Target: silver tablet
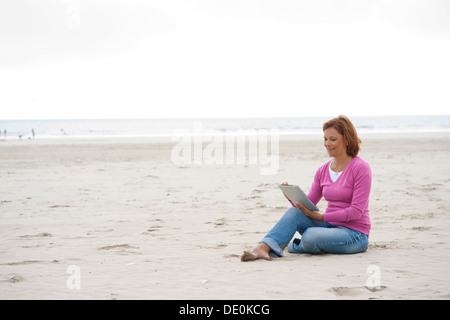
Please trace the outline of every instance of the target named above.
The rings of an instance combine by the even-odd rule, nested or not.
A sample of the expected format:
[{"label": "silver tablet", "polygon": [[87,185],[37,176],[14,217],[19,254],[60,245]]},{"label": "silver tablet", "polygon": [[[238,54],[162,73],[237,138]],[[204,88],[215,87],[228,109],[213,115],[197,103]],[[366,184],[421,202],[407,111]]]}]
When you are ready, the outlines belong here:
[{"label": "silver tablet", "polygon": [[293,205],[297,202],[299,202],[306,206],[309,209],[313,211],[319,211],[319,209],[314,204],[301,189],[298,185],[284,185],[280,184],[279,187],[292,204]]}]

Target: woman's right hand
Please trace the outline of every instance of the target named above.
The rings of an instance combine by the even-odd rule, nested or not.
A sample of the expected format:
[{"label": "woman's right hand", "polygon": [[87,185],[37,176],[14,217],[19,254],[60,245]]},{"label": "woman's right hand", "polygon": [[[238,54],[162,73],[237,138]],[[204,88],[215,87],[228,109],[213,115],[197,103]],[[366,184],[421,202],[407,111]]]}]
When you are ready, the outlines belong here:
[{"label": "woman's right hand", "polygon": [[[294,206],[294,205],[290,200],[284,193],[283,191],[283,194],[289,202],[291,202],[292,205]],[[282,185],[289,185],[289,183],[287,182],[283,182]]]}]

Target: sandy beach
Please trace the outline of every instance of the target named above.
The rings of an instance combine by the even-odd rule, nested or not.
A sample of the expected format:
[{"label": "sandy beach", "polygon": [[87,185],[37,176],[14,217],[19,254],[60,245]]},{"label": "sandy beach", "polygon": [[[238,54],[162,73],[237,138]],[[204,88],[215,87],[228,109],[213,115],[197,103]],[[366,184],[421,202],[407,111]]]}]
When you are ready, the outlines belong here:
[{"label": "sandy beach", "polygon": [[[299,255],[287,253],[280,259],[242,263],[239,258],[243,250],[253,248],[278,220],[289,205],[277,186],[279,182],[287,181],[298,184],[307,191],[317,168],[328,160],[321,138],[281,140],[279,144],[279,168],[275,174],[262,175],[260,165],[247,163],[242,164],[174,163],[172,153],[175,142],[157,143],[145,139],[59,140],[14,140],[0,141],[0,299],[450,299],[450,200],[450,151],[447,134],[416,134],[399,136],[385,135],[364,138],[360,155],[371,165],[373,176],[370,209],[372,224],[369,249],[365,253],[353,255]],[[325,211],[326,203],[323,199],[317,207]]]}]

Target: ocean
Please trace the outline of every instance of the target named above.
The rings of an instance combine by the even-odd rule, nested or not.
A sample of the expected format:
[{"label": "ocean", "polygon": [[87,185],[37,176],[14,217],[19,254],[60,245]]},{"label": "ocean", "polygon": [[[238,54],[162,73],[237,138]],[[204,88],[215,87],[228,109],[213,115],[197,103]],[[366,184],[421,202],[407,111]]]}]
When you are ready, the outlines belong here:
[{"label": "ocean", "polygon": [[[183,135],[199,135],[250,134],[264,131],[275,132],[280,136],[311,135],[322,135],[322,124],[330,117],[305,117],[303,118],[228,118],[194,119],[116,119],[112,120],[104,119],[56,120],[0,120],[0,140],[27,139],[33,139],[33,131],[35,139],[106,138],[168,138]],[[403,133],[450,132],[450,115],[445,115],[434,116],[395,116],[353,117],[349,118],[354,124],[359,134],[394,133]]]}]

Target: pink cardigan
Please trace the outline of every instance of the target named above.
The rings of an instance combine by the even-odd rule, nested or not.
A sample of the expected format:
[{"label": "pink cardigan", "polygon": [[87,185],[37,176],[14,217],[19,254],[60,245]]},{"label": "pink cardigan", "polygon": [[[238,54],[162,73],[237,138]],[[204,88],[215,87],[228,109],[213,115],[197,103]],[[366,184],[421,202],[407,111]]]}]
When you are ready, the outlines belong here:
[{"label": "pink cardigan", "polygon": [[323,215],[324,221],[334,225],[342,226],[359,231],[369,236],[371,224],[368,207],[372,176],[369,164],[357,156],[350,161],[335,183],[330,179],[329,167],[331,160],[326,163],[319,168],[316,173],[310,190],[308,196],[314,204],[317,204],[323,196],[328,203],[326,211]]}]

